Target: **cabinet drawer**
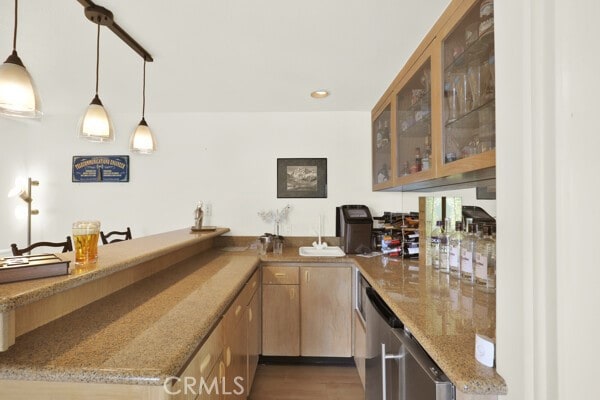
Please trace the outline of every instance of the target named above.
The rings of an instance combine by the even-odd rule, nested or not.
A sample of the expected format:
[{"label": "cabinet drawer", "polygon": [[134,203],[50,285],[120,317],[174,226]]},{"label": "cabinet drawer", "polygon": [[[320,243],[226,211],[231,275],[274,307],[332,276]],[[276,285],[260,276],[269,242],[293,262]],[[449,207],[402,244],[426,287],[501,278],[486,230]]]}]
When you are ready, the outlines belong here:
[{"label": "cabinet drawer", "polygon": [[299,284],[299,267],[295,266],[263,266],[263,275],[262,284]]}]

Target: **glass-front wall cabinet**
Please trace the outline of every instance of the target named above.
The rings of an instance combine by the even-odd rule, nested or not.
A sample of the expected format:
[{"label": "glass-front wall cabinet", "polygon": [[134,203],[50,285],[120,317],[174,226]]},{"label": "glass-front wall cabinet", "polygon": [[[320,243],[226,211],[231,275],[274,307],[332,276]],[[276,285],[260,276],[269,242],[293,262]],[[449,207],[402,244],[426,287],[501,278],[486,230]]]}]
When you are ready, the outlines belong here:
[{"label": "glass-front wall cabinet", "polygon": [[396,164],[397,177],[396,184],[408,183],[418,179],[428,179],[427,175],[431,174],[434,166],[434,156],[432,150],[432,111],[431,58],[427,57],[422,63],[417,65],[413,72],[401,87],[396,96]]},{"label": "glass-front wall cabinet", "polygon": [[442,150],[442,164],[447,168],[452,164],[461,165],[460,160],[469,159],[461,163],[469,162],[478,168],[495,165],[495,90],[494,61],[494,25],[493,0],[479,0],[474,3],[461,20],[450,29],[442,42],[443,80]]},{"label": "glass-front wall cabinet", "polygon": [[392,155],[391,132],[391,105],[388,104],[373,120],[372,131],[372,143],[373,155],[372,159],[373,165],[373,184],[374,190],[391,186],[392,180]]}]

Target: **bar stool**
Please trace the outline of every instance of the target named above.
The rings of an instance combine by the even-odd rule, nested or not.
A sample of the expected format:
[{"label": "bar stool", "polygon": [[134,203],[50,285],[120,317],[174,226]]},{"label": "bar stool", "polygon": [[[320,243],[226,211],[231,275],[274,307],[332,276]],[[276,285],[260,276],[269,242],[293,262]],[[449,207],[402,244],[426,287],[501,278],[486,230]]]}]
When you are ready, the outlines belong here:
[{"label": "bar stool", "polygon": [[19,249],[15,243],[11,244],[11,249],[14,256],[21,256],[26,253],[30,253],[30,251],[39,247],[49,247],[62,248],[61,252],[73,251],[72,241],[70,236],[66,236],[66,241],[62,242],[40,242],[34,243],[29,246],[25,248]]},{"label": "bar stool", "polygon": [[[104,245],[111,243],[113,243],[132,239],[132,235],[129,226],[128,228],[127,226],[126,231],[112,231],[106,234],[102,231],[100,233],[101,240]],[[114,238],[110,240],[109,239],[112,235]]]}]

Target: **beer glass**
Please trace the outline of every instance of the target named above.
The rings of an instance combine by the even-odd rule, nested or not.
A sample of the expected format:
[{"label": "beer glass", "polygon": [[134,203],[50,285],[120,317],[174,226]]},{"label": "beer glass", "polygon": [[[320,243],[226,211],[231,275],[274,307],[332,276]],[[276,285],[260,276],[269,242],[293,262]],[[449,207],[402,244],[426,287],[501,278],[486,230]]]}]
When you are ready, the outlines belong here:
[{"label": "beer glass", "polygon": [[75,257],[75,266],[81,266],[96,263],[98,258],[98,243],[100,228],[100,221],[78,221],[73,223],[72,227],[72,231],[74,243]]}]

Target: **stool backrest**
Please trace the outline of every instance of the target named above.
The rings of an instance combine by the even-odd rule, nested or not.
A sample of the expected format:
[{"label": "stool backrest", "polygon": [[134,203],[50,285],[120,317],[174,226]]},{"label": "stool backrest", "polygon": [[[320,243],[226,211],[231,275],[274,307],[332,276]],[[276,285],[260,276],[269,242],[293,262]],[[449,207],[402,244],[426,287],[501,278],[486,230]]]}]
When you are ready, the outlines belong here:
[{"label": "stool backrest", "polygon": [[15,243],[11,244],[11,249],[14,256],[21,256],[27,253],[29,253],[33,250],[39,247],[47,247],[62,248],[61,252],[73,251],[72,241],[70,236],[66,236],[66,241],[62,242],[36,242],[25,248],[19,249]]},{"label": "stool backrest", "polygon": [[125,231],[112,231],[105,234],[102,230],[100,233],[101,240],[104,245],[108,244],[132,239],[132,235],[129,227],[127,227]]}]

